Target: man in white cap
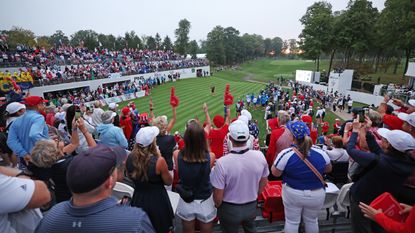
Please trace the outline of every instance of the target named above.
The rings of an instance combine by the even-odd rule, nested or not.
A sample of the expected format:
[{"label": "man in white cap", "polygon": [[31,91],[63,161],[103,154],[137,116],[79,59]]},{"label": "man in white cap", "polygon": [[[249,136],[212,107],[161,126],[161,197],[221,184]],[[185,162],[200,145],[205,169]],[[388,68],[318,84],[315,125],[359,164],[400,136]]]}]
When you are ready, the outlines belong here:
[{"label": "man in white cap", "polygon": [[113,121],[116,114],[111,111],[107,111],[102,114],[101,118],[102,124],[98,125],[98,127],[96,128],[99,135],[99,144],[103,144],[109,146],[118,146],[122,147],[126,149],[128,146],[128,142],[126,138],[122,129],[113,125]]},{"label": "man in white cap", "polygon": [[119,105],[115,103],[110,103],[108,106],[108,108],[109,110],[114,112],[115,113],[116,113],[115,117],[114,118],[114,123],[113,121],[114,126],[120,127],[120,118],[118,113],[117,113],[117,109]]},{"label": "man in white cap", "polygon": [[[233,148],[233,144],[231,143],[230,136],[230,132],[225,136],[224,140],[223,151],[223,155],[225,155],[229,153]],[[255,150],[259,150],[259,145],[258,141],[254,136],[250,134],[246,144],[249,149]],[[245,115],[241,115],[238,117],[238,121],[240,121],[247,125],[248,127],[249,122],[248,117]]]},{"label": "man in white cap", "polygon": [[246,143],[250,137],[249,130],[247,124],[241,120],[237,120],[229,126],[230,138],[234,149],[226,156],[222,157],[216,161],[216,164],[210,175],[212,186],[215,188],[213,194],[215,205],[218,209],[218,215],[223,232],[238,232],[239,226],[242,225],[246,232],[256,232],[256,228],[254,220],[256,215],[256,202],[258,194],[262,192],[263,188],[266,184],[269,173],[268,166],[264,155],[259,151],[250,150],[247,146]]}]

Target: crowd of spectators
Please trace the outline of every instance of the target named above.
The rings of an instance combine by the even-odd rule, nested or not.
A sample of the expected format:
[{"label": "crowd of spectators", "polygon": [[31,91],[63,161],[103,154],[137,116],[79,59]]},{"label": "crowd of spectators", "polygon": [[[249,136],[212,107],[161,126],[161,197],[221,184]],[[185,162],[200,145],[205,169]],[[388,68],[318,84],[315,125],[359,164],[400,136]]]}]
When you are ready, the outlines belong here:
[{"label": "crowd of spectators", "polygon": [[18,63],[20,68],[18,74],[12,74],[6,70],[0,74],[0,77],[12,77],[16,79],[21,76],[20,72],[29,72],[34,81],[34,85],[46,85],[66,82],[88,80],[99,79],[111,77],[111,74],[120,74],[120,76],[128,75],[149,73],[209,65],[206,59],[187,59],[171,51],[154,50],[124,49],[120,51],[114,51],[106,49],[101,49],[94,51],[90,51],[86,48],[80,47],[63,46],[58,48],[47,51],[44,49],[25,49],[20,51],[10,52],[0,52],[0,66],[9,67],[9,62]]},{"label": "crowd of spectators", "polygon": [[[150,113],[139,113],[133,101],[121,109],[114,103],[104,112],[100,101],[96,101],[93,108],[74,105],[70,99],[60,108],[56,108],[40,96],[27,96],[22,103],[17,99],[2,103],[1,110],[7,113],[2,125],[4,129],[1,134],[7,143],[1,147],[4,166],[0,166],[0,190],[3,197],[0,202],[0,232],[20,232],[24,225],[26,232],[150,232],[167,233],[175,230],[174,216],[182,221],[183,232],[194,232],[197,224],[201,232],[212,232],[216,217],[223,232],[238,232],[241,225],[246,232],[256,232],[257,199],[269,180],[282,179],[282,199],[285,215],[284,232],[298,232],[302,221],[306,232],[319,232],[318,216],[325,202],[327,181],[331,181],[350,195],[351,225],[353,232],[383,232],[382,227],[389,232],[412,232],[415,227],[415,191],[414,179],[415,163],[415,100],[405,103],[386,97],[377,109],[351,109],[351,119],[344,122],[338,119],[333,126],[333,133],[329,133],[324,99],[328,94],[297,83],[291,83],[292,92],[270,83],[258,95],[248,94],[246,101],[238,100],[240,110],[233,120],[230,107],[235,103],[228,85],[224,94],[224,115],[210,116],[207,103],[201,107],[206,120],[202,123],[197,119],[179,119],[176,113],[180,101],[172,88],[170,99],[172,118],[161,115],[156,117],[153,102],[149,102]],[[401,223],[389,218],[386,212],[368,205],[385,191],[401,202]],[[259,147],[259,130],[253,115],[248,111],[253,108],[263,110],[267,125],[266,151],[264,155]],[[134,189],[132,196],[118,200],[111,197],[113,188],[120,182],[129,185]],[[337,172],[338,163],[347,164],[342,183],[331,179],[329,175]],[[169,197],[170,190],[178,192],[180,199],[175,213]],[[187,125],[184,134],[170,132],[176,123]],[[120,83],[116,89],[124,89],[132,84]],[[255,97],[262,106],[251,106]],[[392,109],[390,100],[400,109]],[[340,94],[332,93],[335,98],[343,98]],[[13,195],[12,201],[4,195]]]}]

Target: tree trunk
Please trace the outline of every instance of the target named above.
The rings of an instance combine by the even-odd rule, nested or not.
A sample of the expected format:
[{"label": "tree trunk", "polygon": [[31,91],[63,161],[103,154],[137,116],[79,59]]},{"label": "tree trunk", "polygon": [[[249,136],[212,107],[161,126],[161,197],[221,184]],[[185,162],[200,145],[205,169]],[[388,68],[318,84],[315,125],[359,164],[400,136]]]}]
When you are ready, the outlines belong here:
[{"label": "tree trunk", "polygon": [[317,57],[316,63],[317,61],[316,67],[316,71],[319,72],[320,61],[320,57]]},{"label": "tree trunk", "polygon": [[336,49],[333,49],[331,53],[330,59],[329,66],[327,73],[327,77],[331,76],[330,75],[331,70],[334,57]]},{"label": "tree trunk", "polygon": [[403,71],[402,78],[404,77],[407,70],[410,57],[411,53],[411,49],[406,49],[405,51],[406,59],[405,63],[405,67]]},{"label": "tree trunk", "polygon": [[380,54],[378,53],[376,57],[375,69],[375,73],[379,72],[378,71],[380,59]]},{"label": "tree trunk", "polygon": [[395,64],[393,72],[393,74],[396,74],[397,72],[398,67],[401,61],[401,57],[399,56],[396,61]]},{"label": "tree trunk", "polygon": [[385,70],[384,68],[384,73],[387,73],[389,67],[389,63],[390,57],[386,57],[388,58],[385,58],[384,62]]}]

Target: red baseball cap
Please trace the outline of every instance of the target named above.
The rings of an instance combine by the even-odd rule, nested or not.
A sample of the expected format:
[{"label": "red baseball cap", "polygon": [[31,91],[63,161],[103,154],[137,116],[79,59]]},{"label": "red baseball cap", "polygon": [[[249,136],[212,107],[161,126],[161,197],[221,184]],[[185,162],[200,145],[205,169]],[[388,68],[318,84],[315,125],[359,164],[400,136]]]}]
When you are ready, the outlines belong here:
[{"label": "red baseball cap", "polygon": [[126,107],[122,108],[122,112],[125,116],[126,115],[130,113],[130,111],[129,107]]},{"label": "red baseball cap", "polygon": [[215,126],[215,127],[220,128],[224,125],[224,121],[225,121],[223,117],[219,115],[217,115],[213,118],[213,122]]},{"label": "red baseball cap", "polygon": [[302,115],[301,118],[302,121],[306,123],[312,123],[312,117],[308,115]]},{"label": "red baseball cap", "polygon": [[279,125],[278,120],[278,118],[271,118],[273,119],[269,119],[268,122],[269,128],[272,130],[278,128],[278,123]]},{"label": "red baseball cap", "polygon": [[24,99],[23,103],[28,106],[35,106],[41,103],[46,103],[49,101],[47,100],[46,100],[39,96],[31,96],[24,98]]}]

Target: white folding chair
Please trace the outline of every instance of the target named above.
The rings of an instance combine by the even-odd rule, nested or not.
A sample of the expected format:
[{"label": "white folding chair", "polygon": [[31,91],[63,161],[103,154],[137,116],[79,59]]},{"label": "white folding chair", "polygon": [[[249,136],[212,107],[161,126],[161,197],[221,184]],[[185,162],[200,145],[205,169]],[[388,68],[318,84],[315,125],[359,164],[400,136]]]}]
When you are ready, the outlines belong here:
[{"label": "white folding chair", "polygon": [[112,192],[112,196],[114,197],[118,200],[122,199],[125,196],[132,198],[134,193],[134,188],[126,184],[120,182],[116,182],[115,186],[114,187]]},{"label": "white folding chair", "polygon": [[333,209],[334,211],[334,207],[336,203],[337,199],[338,193],[326,193],[324,204],[322,210],[325,210],[326,212],[326,216],[325,220],[329,220],[330,218],[330,214]]},{"label": "white folding chair", "polygon": [[346,184],[341,187],[337,201],[337,205],[339,213],[340,212],[346,212],[346,218],[349,218],[350,216],[350,194],[349,196],[350,188],[353,183],[349,183],[347,184]]}]

